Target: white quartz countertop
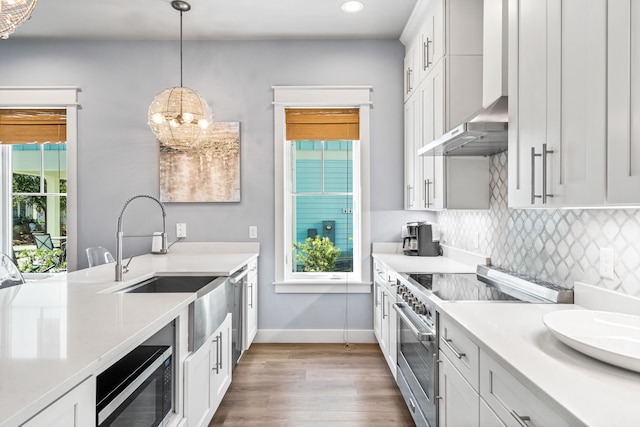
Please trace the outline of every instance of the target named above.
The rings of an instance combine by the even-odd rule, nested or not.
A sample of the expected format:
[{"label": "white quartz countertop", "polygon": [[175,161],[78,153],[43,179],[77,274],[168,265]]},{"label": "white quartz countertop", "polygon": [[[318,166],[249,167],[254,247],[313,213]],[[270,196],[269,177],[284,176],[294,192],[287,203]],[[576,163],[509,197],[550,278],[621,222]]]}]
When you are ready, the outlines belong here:
[{"label": "white quartz countertop", "polygon": [[196,298],[194,293],[150,294],[112,293],[113,291],[159,274],[200,274],[228,276],[259,255],[259,243],[182,243],[174,246],[168,255],[146,255],[134,257],[122,284],[114,281],[114,263],[100,266],[0,290],[0,414],[0,427],[13,427],[22,423],[76,385],[93,374],[106,363],[141,343],[178,316]]},{"label": "white quartz countertop", "polygon": [[639,425],[638,412],[640,393],[640,374],[610,365],[588,357],[570,348],[552,336],[541,319],[547,313],[558,310],[582,309],[574,304],[531,304],[505,303],[439,302],[443,314],[467,330],[481,347],[529,389],[573,425],[630,427]]},{"label": "white quartz countertop", "polygon": [[444,256],[427,257],[425,256],[409,256],[402,254],[401,245],[385,243],[374,243],[373,252],[373,257],[381,261],[396,272],[407,273],[475,273],[477,264],[490,264],[490,259],[483,256],[469,253],[445,246],[443,246],[444,252]]}]

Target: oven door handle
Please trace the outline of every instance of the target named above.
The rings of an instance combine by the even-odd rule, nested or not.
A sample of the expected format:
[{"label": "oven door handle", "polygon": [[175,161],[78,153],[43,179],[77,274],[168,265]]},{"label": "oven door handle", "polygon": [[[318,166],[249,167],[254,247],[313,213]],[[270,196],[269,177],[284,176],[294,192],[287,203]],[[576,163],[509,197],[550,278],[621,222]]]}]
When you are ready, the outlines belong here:
[{"label": "oven door handle", "polygon": [[435,331],[431,329],[427,329],[426,332],[420,330],[404,312],[406,308],[406,304],[400,303],[394,303],[393,308],[406,324],[407,324],[418,341],[431,341],[435,340]]}]

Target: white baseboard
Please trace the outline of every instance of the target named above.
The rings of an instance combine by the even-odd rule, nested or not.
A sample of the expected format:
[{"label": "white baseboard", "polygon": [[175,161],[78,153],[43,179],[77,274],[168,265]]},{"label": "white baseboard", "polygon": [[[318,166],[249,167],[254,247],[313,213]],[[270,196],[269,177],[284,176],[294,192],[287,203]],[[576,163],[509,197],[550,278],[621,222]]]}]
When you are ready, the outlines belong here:
[{"label": "white baseboard", "polygon": [[349,330],[348,334],[342,330],[323,330],[301,329],[269,330],[265,330],[259,329],[253,342],[264,343],[344,343],[348,336],[348,342],[353,343],[377,343],[373,330]]}]

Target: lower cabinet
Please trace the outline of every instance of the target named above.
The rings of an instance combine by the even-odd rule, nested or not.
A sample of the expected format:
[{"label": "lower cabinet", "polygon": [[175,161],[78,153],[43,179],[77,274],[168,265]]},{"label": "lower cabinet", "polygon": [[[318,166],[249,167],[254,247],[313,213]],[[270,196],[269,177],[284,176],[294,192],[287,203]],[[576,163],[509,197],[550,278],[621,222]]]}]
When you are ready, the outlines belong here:
[{"label": "lower cabinet", "polygon": [[518,427],[523,426],[540,426],[567,427],[571,425],[550,408],[485,352],[481,350],[480,359],[481,372],[480,381],[480,394],[494,414],[502,424],[496,424],[495,419],[487,418],[490,422],[486,426],[501,425]]},{"label": "lower cabinet", "polygon": [[448,427],[463,426],[468,427],[479,426],[479,399],[478,394],[470,384],[465,379],[444,354],[440,351],[439,388],[439,426],[444,427]]},{"label": "lower cabinet", "polygon": [[396,300],[396,280],[395,273],[379,261],[374,259],[374,272],[373,270],[374,282],[373,310],[374,318],[374,333],[384,356],[393,375],[396,379],[397,369],[397,313],[392,307]]},{"label": "lower cabinet", "polygon": [[253,259],[248,265],[249,272],[247,276],[247,284],[245,302],[245,313],[246,319],[244,323],[246,329],[244,335],[245,338],[244,349],[248,349],[251,345],[257,333],[258,327],[258,282],[257,259]]},{"label": "lower cabinet", "polygon": [[207,426],[223,398],[231,382],[231,353],[232,349],[231,336],[231,314],[228,314],[225,320],[222,324],[202,347],[188,357],[185,361],[185,415],[188,427],[194,427]]},{"label": "lower cabinet", "polygon": [[96,378],[92,376],[77,386],[50,405],[31,419],[22,425],[22,427],[58,427],[81,426],[88,426],[95,425],[96,419]]}]

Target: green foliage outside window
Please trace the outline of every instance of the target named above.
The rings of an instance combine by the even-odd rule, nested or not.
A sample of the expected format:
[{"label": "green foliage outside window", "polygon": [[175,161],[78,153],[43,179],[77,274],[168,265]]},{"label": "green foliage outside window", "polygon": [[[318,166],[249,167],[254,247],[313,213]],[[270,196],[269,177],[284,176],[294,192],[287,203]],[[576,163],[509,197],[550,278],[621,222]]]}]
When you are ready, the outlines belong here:
[{"label": "green foliage outside window", "polygon": [[321,238],[317,234],[314,238],[308,237],[304,243],[293,243],[293,247],[298,251],[296,254],[296,261],[299,265],[303,265],[303,272],[331,272],[335,271],[335,263],[341,252],[328,237]]},{"label": "green foliage outside window", "polygon": [[26,249],[21,251],[17,254],[19,267],[20,271],[24,273],[39,273],[48,272],[53,273],[66,271],[67,267],[66,261],[63,257],[63,251],[60,249],[49,250],[44,248],[34,250],[32,249]]}]

